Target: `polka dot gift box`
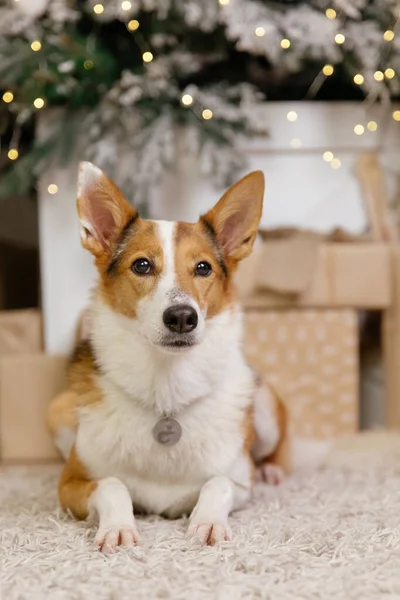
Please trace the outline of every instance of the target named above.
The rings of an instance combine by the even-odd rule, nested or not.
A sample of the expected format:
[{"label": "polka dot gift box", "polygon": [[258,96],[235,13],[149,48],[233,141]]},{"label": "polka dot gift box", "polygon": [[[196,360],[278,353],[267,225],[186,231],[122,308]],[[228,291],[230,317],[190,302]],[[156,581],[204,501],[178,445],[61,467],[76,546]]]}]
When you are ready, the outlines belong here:
[{"label": "polka dot gift box", "polygon": [[296,435],[318,438],[325,438],[352,433],[358,429],[358,323],[356,310],[348,309],[317,310],[311,309],[263,310],[252,310],[245,312],[245,350],[248,361],[266,381],[271,383],[284,400],[289,412],[291,424]]}]

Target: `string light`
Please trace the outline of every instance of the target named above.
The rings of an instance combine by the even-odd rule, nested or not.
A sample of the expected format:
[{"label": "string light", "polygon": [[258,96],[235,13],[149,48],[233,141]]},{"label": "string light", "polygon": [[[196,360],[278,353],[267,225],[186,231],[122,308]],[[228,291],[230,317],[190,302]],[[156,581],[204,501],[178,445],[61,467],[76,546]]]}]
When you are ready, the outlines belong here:
[{"label": "string light", "polygon": [[219,4],[222,6],[227,6],[230,2],[230,0],[219,0]]},{"label": "string light", "polygon": [[395,76],[395,71],[391,68],[387,68],[384,73],[385,77],[388,79],[393,79]]},{"label": "string light", "polygon": [[298,115],[296,111],[289,111],[287,114],[287,120],[291,122],[295,122],[298,118]]},{"label": "string light", "polygon": [[378,125],[376,121],[375,121],[372,120],[367,123],[367,129],[372,132],[377,130],[378,129]]},{"label": "string light", "polygon": [[182,103],[186,106],[190,106],[193,102],[193,97],[189,94],[184,94],[181,99]]},{"label": "string light", "polygon": [[129,31],[134,31],[138,29],[139,27],[139,21],[135,19],[130,21],[129,22],[127,26]]},{"label": "string light", "polygon": [[400,122],[400,110],[397,110],[393,112],[392,116],[395,121]]},{"label": "string light", "polygon": [[265,34],[265,29],[262,27],[257,27],[255,30],[255,35],[258,37],[263,37]]},{"label": "string light", "polygon": [[301,147],[302,145],[302,143],[300,139],[298,138],[293,138],[290,143],[292,147],[292,148],[297,149]]},{"label": "string light", "polygon": [[325,76],[331,76],[334,72],[334,68],[332,65],[328,64],[323,67],[322,71]]},{"label": "string light", "polygon": [[323,160],[328,163],[330,163],[334,158],[334,154],[330,151],[325,151],[323,154]]},{"label": "string light", "polygon": [[127,11],[129,11],[132,7],[132,5],[130,1],[128,0],[124,0],[121,5],[122,10]]},{"label": "string light", "polygon": [[40,41],[38,40],[36,40],[31,43],[31,49],[36,52],[40,50],[42,47],[42,45]]},{"label": "string light", "polygon": [[356,74],[353,79],[354,83],[358,85],[362,85],[363,84],[365,80],[363,75],[361,74]]},{"label": "string light", "polygon": [[19,154],[18,150],[14,148],[11,148],[8,152],[8,158],[11,160],[15,160],[18,158]]},{"label": "string light", "polygon": [[286,49],[290,48],[291,44],[290,40],[286,38],[285,38],[281,40],[280,45],[282,49]]},{"label": "string light", "polygon": [[330,163],[331,167],[336,170],[337,169],[339,169],[341,165],[341,160],[339,158],[335,157],[335,159],[334,157]]},{"label": "string light", "polygon": [[104,6],[101,4],[96,4],[95,6],[94,4],[93,10],[95,14],[102,14],[104,11]]},{"label": "string light", "polygon": [[3,94],[2,98],[5,103],[10,103],[12,102],[14,98],[14,94],[11,91],[7,91]]},{"label": "string light", "polygon": [[49,194],[54,195],[58,192],[58,186],[55,184],[50,184],[47,189]]},{"label": "string light", "polygon": [[388,42],[392,41],[394,39],[395,35],[393,31],[391,30],[386,30],[383,35],[384,40]]},{"label": "string light", "polygon": [[332,20],[336,18],[337,14],[335,10],[332,8],[328,8],[325,13],[327,17],[327,18]]},{"label": "string light", "polygon": [[94,62],[91,60],[85,60],[83,64],[83,67],[87,70],[89,70],[93,68],[94,66]]},{"label": "string light", "polygon": [[345,35],[341,33],[339,33],[335,35],[335,42],[340,45],[344,43],[346,38],[345,39]]},{"label": "string light", "polygon": [[148,63],[152,61],[153,59],[154,58],[152,53],[148,51],[147,51],[143,53],[142,58],[145,63]]},{"label": "string light", "polygon": [[35,108],[39,109],[43,108],[44,104],[45,104],[44,100],[41,98],[39,97],[34,100],[33,104],[35,107]]},{"label": "string light", "polygon": [[383,81],[384,77],[384,75],[382,71],[379,70],[374,73],[374,79],[379,82]]},{"label": "string light", "polygon": [[204,109],[202,113],[202,115],[203,119],[208,120],[212,119],[213,115],[213,112],[209,109]]},{"label": "string light", "polygon": [[354,133],[359,136],[363,134],[365,130],[363,125],[359,124],[357,124],[354,128]]}]

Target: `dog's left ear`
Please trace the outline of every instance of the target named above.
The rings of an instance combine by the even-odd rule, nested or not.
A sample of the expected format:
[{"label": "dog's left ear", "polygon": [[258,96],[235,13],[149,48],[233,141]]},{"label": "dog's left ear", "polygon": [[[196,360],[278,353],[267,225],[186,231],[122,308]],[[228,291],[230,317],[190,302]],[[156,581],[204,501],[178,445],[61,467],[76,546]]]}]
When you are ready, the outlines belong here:
[{"label": "dog's left ear", "polygon": [[256,171],[247,175],[234,185],[226,192],[213,209],[201,217],[201,221],[214,233],[219,244],[222,248],[226,257],[238,261],[249,255],[253,247],[262,213],[264,189],[264,174],[260,171]]}]

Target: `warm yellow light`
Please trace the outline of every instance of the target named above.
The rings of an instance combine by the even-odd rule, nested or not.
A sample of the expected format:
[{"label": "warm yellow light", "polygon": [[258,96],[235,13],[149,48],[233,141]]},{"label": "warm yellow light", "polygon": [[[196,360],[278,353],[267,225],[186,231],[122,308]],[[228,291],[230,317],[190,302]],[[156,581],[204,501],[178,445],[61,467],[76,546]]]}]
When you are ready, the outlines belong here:
[{"label": "warm yellow light", "polygon": [[329,8],[327,9],[326,10],[326,14],[327,18],[332,20],[336,18],[337,14],[335,10],[333,8]]},{"label": "warm yellow light", "polygon": [[384,74],[387,79],[391,79],[395,77],[395,73],[394,69],[390,68],[387,68],[384,73]]},{"label": "warm yellow light", "polygon": [[333,160],[334,156],[334,154],[330,151],[325,151],[323,154],[323,159],[324,161],[329,163]]},{"label": "warm yellow light", "polygon": [[2,98],[5,103],[8,103],[12,102],[14,98],[14,94],[10,91],[6,91],[3,95]]},{"label": "warm yellow light", "polygon": [[208,120],[212,119],[213,115],[213,114],[212,110],[209,109],[205,109],[202,111],[202,115],[203,119]]},{"label": "warm yellow light", "polygon": [[400,120],[400,110],[397,110],[393,112],[392,116],[394,120],[399,122]]},{"label": "warm yellow light", "polygon": [[334,72],[334,68],[332,65],[328,64],[323,67],[322,71],[325,76],[331,76]]},{"label": "warm yellow light", "polygon": [[384,75],[382,71],[379,70],[374,73],[374,79],[379,82],[383,81],[384,77]]},{"label": "warm yellow light", "polygon": [[335,157],[330,163],[330,164],[333,169],[339,169],[341,165],[341,161],[340,159]]},{"label": "warm yellow light", "polygon": [[19,154],[18,150],[14,148],[11,148],[8,152],[8,158],[11,160],[15,160],[18,158]]},{"label": "warm yellow light", "polygon": [[128,0],[124,0],[121,5],[122,10],[127,11],[129,11],[132,7],[132,5],[130,1]]},{"label": "warm yellow light", "polygon": [[361,135],[363,134],[365,130],[363,125],[359,124],[358,124],[354,127],[354,131],[356,135]]},{"label": "warm yellow light", "polygon": [[154,58],[152,53],[148,51],[143,53],[142,58],[145,63],[148,63],[152,61],[153,59]]},{"label": "warm yellow light", "polygon": [[290,48],[291,44],[290,40],[286,38],[285,38],[281,40],[280,45],[283,48],[281,49],[286,49]]},{"label": "warm yellow light", "polygon": [[96,4],[95,6],[94,4],[93,10],[95,13],[96,14],[102,14],[104,11],[104,6],[101,4]]},{"label": "warm yellow light", "polygon": [[36,52],[37,51],[39,51],[42,47],[42,45],[40,41],[38,40],[36,40],[31,43],[31,49]]},{"label": "warm yellow light", "polygon": [[50,184],[47,189],[49,194],[54,195],[58,192],[58,186],[55,184]]},{"label": "warm yellow light", "polygon": [[257,27],[255,30],[255,35],[258,37],[263,37],[265,34],[265,29],[262,27]]},{"label": "warm yellow light", "polygon": [[227,6],[230,2],[230,0],[219,0],[219,4],[222,6]]},{"label": "warm yellow light", "polygon": [[130,21],[129,22],[127,26],[129,31],[134,31],[138,29],[139,27],[139,21],[135,19]]},{"label": "warm yellow light", "polygon": [[356,74],[353,79],[354,83],[358,85],[362,85],[363,84],[365,80],[363,75],[361,74]]},{"label": "warm yellow light", "polygon": [[35,107],[35,108],[39,109],[43,108],[43,107],[45,103],[43,99],[39,97],[40,98],[36,98],[33,103]]},{"label": "warm yellow light", "polygon": [[298,116],[297,112],[292,110],[287,113],[287,120],[291,122],[295,122],[298,118]]},{"label": "warm yellow light", "polygon": [[302,143],[300,139],[298,138],[293,138],[290,143],[292,147],[292,148],[297,149],[301,147],[302,145]]},{"label": "warm yellow light", "polygon": [[186,106],[190,106],[193,102],[193,97],[189,94],[184,94],[181,99],[182,103]]},{"label": "warm yellow light", "polygon": [[94,62],[91,60],[87,60],[85,61],[84,61],[83,65],[86,70],[89,70],[93,68],[94,66]]},{"label": "warm yellow light", "polygon": [[378,129],[378,125],[376,121],[375,121],[372,120],[367,123],[367,129],[370,131],[376,131]]},{"label": "warm yellow light", "polygon": [[335,35],[335,42],[338,44],[343,44],[345,42],[345,38],[346,39],[344,34],[339,33]]},{"label": "warm yellow light", "polygon": [[391,30],[386,30],[383,35],[384,40],[389,42],[393,40],[395,36],[394,32]]}]

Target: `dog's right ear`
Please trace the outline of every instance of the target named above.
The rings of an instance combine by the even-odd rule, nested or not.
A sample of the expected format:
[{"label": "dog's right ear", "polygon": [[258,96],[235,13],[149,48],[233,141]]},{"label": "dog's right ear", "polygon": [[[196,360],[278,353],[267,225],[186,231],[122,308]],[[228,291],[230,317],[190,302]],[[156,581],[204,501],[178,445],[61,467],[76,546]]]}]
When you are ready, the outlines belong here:
[{"label": "dog's right ear", "polygon": [[79,168],[77,202],[77,208],[81,226],[81,240],[83,246],[96,256],[105,252],[110,254],[112,243],[117,239],[126,225],[138,216],[134,208],[130,205],[117,187],[99,168],[88,162],[81,162]]}]

